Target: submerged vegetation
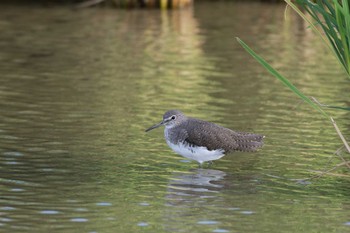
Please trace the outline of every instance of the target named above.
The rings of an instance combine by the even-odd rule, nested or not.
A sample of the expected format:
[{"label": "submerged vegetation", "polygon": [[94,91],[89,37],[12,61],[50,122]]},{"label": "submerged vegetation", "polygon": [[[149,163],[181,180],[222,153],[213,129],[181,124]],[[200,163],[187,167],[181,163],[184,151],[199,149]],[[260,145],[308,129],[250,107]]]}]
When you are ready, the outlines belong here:
[{"label": "submerged vegetation", "polygon": [[[291,0],[285,0],[285,2],[303,18],[317,34],[324,43],[333,53],[342,67],[343,67],[349,79],[350,77],[350,12],[348,0],[318,0],[314,1],[306,0],[296,0],[294,4]],[[309,98],[304,94],[287,79],[265,61],[262,57],[257,54],[246,44],[241,39],[237,38],[238,41],[247,52],[251,55],[265,68],[305,102],[318,111],[320,114],[331,122],[340,138],[343,144],[342,148],[337,150],[336,153],[340,158],[342,162],[329,171],[333,170],[344,165],[350,169],[350,159],[347,159],[342,156],[341,152],[344,146],[348,153],[350,153],[350,147],[341,132],[333,118],[324,111],[324,108],[335,108],[349,111],[350,108],[346,107],[330,106],[319,103],[314,97]],[[307,14],[309,14],[312,19],[310,20]]]}]

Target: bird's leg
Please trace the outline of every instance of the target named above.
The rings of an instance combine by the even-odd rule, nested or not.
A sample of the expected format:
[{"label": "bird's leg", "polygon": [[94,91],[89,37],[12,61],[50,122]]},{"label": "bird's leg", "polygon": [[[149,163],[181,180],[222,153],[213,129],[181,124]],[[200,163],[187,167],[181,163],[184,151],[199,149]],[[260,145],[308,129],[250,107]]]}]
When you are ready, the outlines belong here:
[{"label": "bird's leg", "polygon": [[199,163],[199,168],[207,167],[208,168],[212,166],[213,162],[214,161],[208,161],[208,163],[202,162],[204,163]]}]

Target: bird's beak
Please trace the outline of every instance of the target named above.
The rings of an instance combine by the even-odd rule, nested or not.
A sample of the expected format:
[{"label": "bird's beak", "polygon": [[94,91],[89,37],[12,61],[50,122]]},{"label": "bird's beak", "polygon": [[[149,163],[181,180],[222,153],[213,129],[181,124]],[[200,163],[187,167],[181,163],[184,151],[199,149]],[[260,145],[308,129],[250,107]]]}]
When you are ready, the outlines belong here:
[{"label": "bird's beak", "polygon": [[154,129],[159,127],[163,125],[164,123],[164,121],[163,121],[159,123],[154,125],[149,128],[144,131],[147,132]]},{"label": "bird's beak", "polygon": [[164,120],[160,122],[161,123],[156,124],[145,130],[145,132],[147,132],[154,129],[159,127],[169,122],[170,120],[171,122],[171,118],[170,117],[166,119],[162,119]]}]

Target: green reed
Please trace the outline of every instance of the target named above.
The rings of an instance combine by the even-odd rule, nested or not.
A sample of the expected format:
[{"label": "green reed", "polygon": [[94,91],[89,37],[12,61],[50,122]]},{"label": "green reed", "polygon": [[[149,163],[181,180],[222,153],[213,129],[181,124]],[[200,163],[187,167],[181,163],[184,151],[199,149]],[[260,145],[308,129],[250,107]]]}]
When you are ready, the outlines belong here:
[{"label": "green reed", "polygon": [[[289,6],[293,8],[303,19],[309,23],[311,28],[318,34],[328,48],[330,48],[339,62],[345,70],[350,79],[350,12],[348,0],[315,0],[314,2],[307,0],[295,0],[296,3],[309,14],[315,22],[313,22],[293,3],[289,0],[285,0]],[[333,118],[328,115],[321,107],[335,108],[345,110],[350,110],[348,107],[342,107],[323,105],[313,98],[311,99],[305,95],[285,77],[282,75],[270,65],[260,56],[253,51],[250,47],[237,37],[238,41],[245,50],[251,55],[268,71],[278,79],[294,93],[298,96],[305,102],[322,114],[321,115],[330,120],[348,153],[350,153],[350,147],[346,140],[342,134]],[[339,165],[346,165],[350,170],[350,161],[346,161],[340,153],[337,154],[343,162]]]},{"label": "green reed", "polygon": [[[350,12],[348,0],[318,0],[314,1],[306,0],[296,0],[295,4],[290,0],[285,0],[287,4],[295,10],[304,20],[308,22],[313,30],[316,31],[323,41],[333,52],[338,61],[344,68],[349,78],[350,78]],[[298,7],[298,6],[309,14],[313,18],[314,22],[309,19]]]},{"label": "green reed", "polygon": [[241,39],[237,38],[237,40],[246,51],[251,55],[268,71],[278,79],[294,93],[307,103],[312,107],[321,113],[324,117],[329,118],[330,118],[324,110],[316,103],[305,95],[295,86],[286,78],[282,75],[270,65],[260,56],[253,51],[248,45],[244,43]]},{"label": "green reed", "polygon": [[[278,79],[294,93],[302,99],[302,100],[321,113],[321,115],[328,119],[332,124],[341,140],[347,152],[350,153],[350,147],[345,138],[342,134],[336,123],[333,118],[328,115],[322,108],[324,106],[313,99],[311,99],[305,95],[295,86],[286,78],[282,75],[268,63],[262,57],[257,54],[246,44],[241,40],[238,37],[237,40],[246,51],[254,58],[268,71]],[[350,161],[347,161],[340,153],[336,153],[340,158],[343,162],[335,167],[345,166],[344,165],[349,169],[350,169]],[[334,106],[330,106],[332,107],[334,108]],[[323,172],[322,175],[324,174]]]}]

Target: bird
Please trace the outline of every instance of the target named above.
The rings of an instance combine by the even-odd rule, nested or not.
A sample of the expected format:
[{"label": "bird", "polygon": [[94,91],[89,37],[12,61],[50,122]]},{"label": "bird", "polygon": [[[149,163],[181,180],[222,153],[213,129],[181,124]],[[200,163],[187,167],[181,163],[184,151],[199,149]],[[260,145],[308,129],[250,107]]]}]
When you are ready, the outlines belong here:
[{"label": "bird", "polygon": [[212,161],[217,160],[228,154],[236,151],[249,152],[253,152],[262,147],[264,143],[263,140],[265,136],[258,134],[243,132],[238,132],[210,122],[190,117],[188,117],[179,110],[168,110],[163,116],[163,120],[159,123],[152,126],[145,130],[146,133],[161,126],[165,126],[164,133],[165,140],[171,149],[178,154],[188,159],[197,161],[201,167],[204,162],[212,163]]}]

